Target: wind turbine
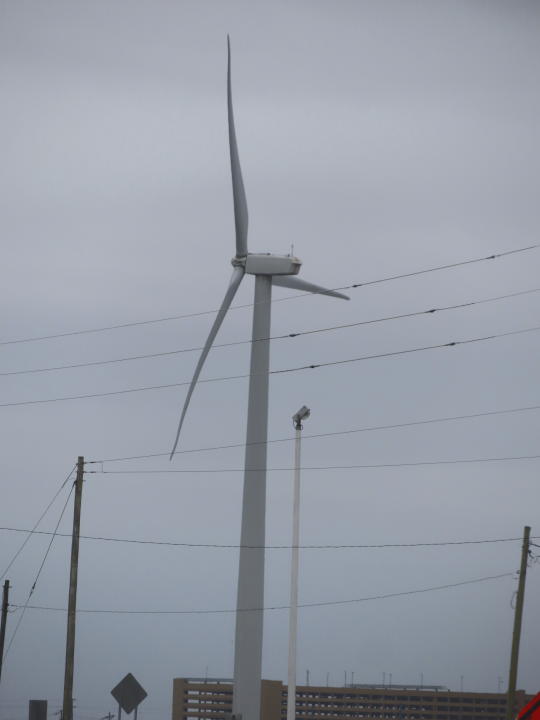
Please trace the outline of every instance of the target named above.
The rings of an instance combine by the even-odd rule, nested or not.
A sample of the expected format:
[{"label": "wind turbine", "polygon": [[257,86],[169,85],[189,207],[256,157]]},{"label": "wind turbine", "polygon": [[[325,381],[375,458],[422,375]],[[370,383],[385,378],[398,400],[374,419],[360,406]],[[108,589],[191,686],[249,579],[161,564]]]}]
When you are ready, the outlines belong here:
[{"label": "wind turbine", "polygon": [[199,359],[186,396],[170,458],[174,456],[188,407],[202,368],[220,327],[245,274],[255,275],[255,281],[244,480],[236,622],[233,709],[233,714],[242,714],[244,720],[259,720],[263,629],[265,516],[270,335],[272,285],[345,299],[345,295],[305,281],[297,277],[302,262],[292,255],[258,254],[248,252],[248,211],[238,152],[233,113],[231,85],[231,62],[230,41],[228,36],[227,94],[229,139],[236,238],[236,254],[232,260],[233,270],[232,277]]}]

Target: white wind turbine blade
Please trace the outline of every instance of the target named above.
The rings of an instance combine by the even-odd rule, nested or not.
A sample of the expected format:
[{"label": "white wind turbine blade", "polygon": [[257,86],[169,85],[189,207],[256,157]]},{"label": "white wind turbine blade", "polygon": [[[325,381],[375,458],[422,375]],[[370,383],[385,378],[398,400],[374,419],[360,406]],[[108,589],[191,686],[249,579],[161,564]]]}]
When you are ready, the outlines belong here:
[{"label": "white wind turbine blade", "polygon": [[333,290],[326,289],[322,287],[304,280],[297,276],[289,275],[278,276],[277,274],[272,277],[272,283],[277,286],[313,293],[326,295],[346,300],[350,299],[348,296]]},{"label": "white wind turbine blade", "polygon": [[233,271],[232,277],[221,306],[214,321],[198,362],[191,382],[189,386],[180,419],[173,447],[169,458],[171,461],[176,450],[182,426],[189,404],[192,395],[204,363],[225,316],[232,302],[243,277],[244,271],[243,267],[235,267]]},{"label": "white wind turbine blade", "polygon": [[230,40],[227,35],[228,51],[227,88],[228,110],[228,119],[230,154],[232,179],[236,238],[236,257],[240,258],[247,256],[248,214],[247,203],[239,158],[234,121],[232,100],[231,77],[231,59]]}]

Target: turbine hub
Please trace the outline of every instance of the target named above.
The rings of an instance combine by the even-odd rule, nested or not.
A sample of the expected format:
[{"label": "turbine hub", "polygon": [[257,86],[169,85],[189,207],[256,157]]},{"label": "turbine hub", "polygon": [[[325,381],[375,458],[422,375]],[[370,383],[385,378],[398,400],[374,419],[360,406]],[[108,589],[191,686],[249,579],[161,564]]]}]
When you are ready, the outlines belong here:
[{"label": "turbine hub", "polygon": [[256,275],[297,275],[301,266],[301,262],[297,257],[290,255],[278,255],[267,253],[249,253],[244,257],[234,257],[231,261],[234,267],[243,266],[246,273]]},{"label": "turbine hub", "polygon": [[240,267],[245,268],[247,256],[240,257],[236,256],[235,256],[231,259],[231,263],[233,267]]}]

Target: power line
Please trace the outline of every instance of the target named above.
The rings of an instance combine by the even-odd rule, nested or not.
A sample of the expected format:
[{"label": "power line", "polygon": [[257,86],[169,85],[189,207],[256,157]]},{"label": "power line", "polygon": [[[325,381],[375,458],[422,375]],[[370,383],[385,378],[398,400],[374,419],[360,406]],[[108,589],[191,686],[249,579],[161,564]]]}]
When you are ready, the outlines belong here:
[{"label": "power line", "polygon": [[[52,535],[37,573],[20,616],[16,625],[5,653],[5,659],[7,657],[17,634],[17,632],[22,622],[26,610],[29,606],[29,602],[33,594],[49,553],[50,551],[58,529],[72,493],[74,485],[72,485],[65,503],[59,517],[54,531]],[[17,606],[18,609],[21,606]]]},{"label": "power line", "polygon": [[55,501],[58,496],[69,480],[76,466],[74,465],[67,476],[58,489],[51,500],[46,507],[31,530],[27,531],[28,535],[16,552],[1,576],[0,581],[3,579],[30,539],[33,533],[35,533],[37,528]]},{"label": "power line", "polygon": [[[289,368],[269,371],[268,375],[276,375],[340,365],[376,359],[399,356],[431,350],[448,348],[532,332],[540,331],[540,326],[498,333],[480,337],[396,351],[362,356],[327,362],[317,363]],[[191,384],[190,380],[181,382],[139,387],[112,391],[39,399],[1,403],[0,407],[14,407],[77,400],[105,397],[186,386]],[[218,382],[250,378],[250,372],[238,375],[222,376],[213,378],[199,379],[198,384]]]},{"label": "power line", "polygon": [[540,330],[540,326],[534,326],[534,327],[489,335],[465,340],[449,342],[435,345],[425,346],[404,350],[350,358],[328,362],[312,364],[279,370],[273,370],[268,374],[280,374],[294,372],[311,369],[347,364],[366,360],[384,358],[436,349],[455,347],[461,345],[469,344],[531,332],[535,332]]},{"label": "power line", "polygon": [[[0,345],[17,344],[54,339],[92,333],[97,333],[119,329],[140,326],[215,314],[217,309],[210,310],[125,323],[53,334],[15,339],[0,342]],[[346,289],[350,290],[391,281],[413,277],[429,273],[456,268],[472,264],[496,259],[540,248],[540,243],[529,246],[477,258],[422,269],[415,271],[385,277],[369,281],[355,283],[333,289],[338,290]],[[309,293],[301,293],[273,300],[272,302],[281,302],[309,295]],[[252,303],[240,305],[233,305],[229,310],[242,309],[252,307]]]},{"label": "power line", "polygon": [[[344,605],[414,595],[443,590],[505,578],[510,577],[515,578],[517,572],[507,572],[496,575],[483,577],[452,583],[436,586],[392,593],[381,594],[352,599],[306,603],[300,603],[298,607],[306,608]],[[220,614],[235,614],[239,612],[253,612],[283,610],[288,610],[290,605],[276,605],[260,608],[250,608],[206,610],[195,609],[189,610],[146,610],[104,609],[77,609],[77,613],[140,615],[197,615]],[[27,606],[31,609],[56,612],[67,612],[66,608],[43,606]],[[19,609],[21,605],[12,605],[12,607]]]},{"label": "power line", "polygon": [[[121,538],[115,537],[86,535],[80,535],[81,539],[96,541],[157,546],[212,549],[238,549],[244,547],[251,549],[280,550],[289,550],[295,547],[305,550],[363,549],[383,549],[462,546],[503,543],[521,541],[522,537],[493,538],[489,539],[401,543],[359,544],[313,544],[293,546],[289,545],[266,545],[262,546],[231,544],[203,543],[195,543]],[[22,528],[0,527],[0,531],[17,532],[28,532]],[[56,533],[56,537],[71,538],[71,534],[65,533]],[[38,531],[37,534],[48,536],[54,534],[49,531]],[[533,536],[534,540],[540,536]]]},{"label": "power line", "polygon": [[540,244],[536,244],[510,251],[494,254],[484,257],[437,266],[425,269],[397,275],[385,277],[381,279],[353,284],[348,286],[344,286],[340,288],[334,288],[337,290],[342,290],[353,289],[395,280],[407,278],[442,270],[453,269],[458,267],[511,255],[539,248]]},{"label": "power line", "polygon": [[[374,426],[369,426],[322,433],[308,434],[303,434],[303,440],[315,439],[327,437],[340,436],[357,433],[379,431],[426,425],[446,422],[480,418],[514,413],[540,410],[540,405],[522,407],[450,416]],[[170,451],[158,453],[152,453],[87,461],[86,465],[96,464],[162,457],[170,457]],[[247,444],[243,442],[179,450],[175,454],[188,454],[236,448],[244,448]],[[264,443],[252,443],[255,444],[270,444],[295,441],[294,436],[270,439]]]},{"label": "power line", "polygon": [[72,485],[69,492],[64,505],[61,512],[54,531],[53,532],[48,546],[40,566],[37,573],[33,584],[31,588],[30,595],[34,592],[36,586],[46,561],[48,555],[51,549],[54,540],[57,534],[58,528],[60,524],[70,499],[71,495],[73,491],[74,485]]},{"label": "power line", "polygon": [[[303,466],[301,471],[318,471],[364,469],[394,468],[428,466],[510,461],[533,460],[540,459],[540,455],[523,455],[519,456],[511,456],[476,458],[391,463],[361,464],[314,466]],[[133,470],[106,470],[86,471],[92,474],[115,475],[160,474],[210,474],[243,473],[245,468],[191,468],[189,469],[155,469]],[[292,472],[295,467],[268,467],[266,472]],[[252,471],[261,470],[253,467]]]},{"label": "power line", "polygon": [[473,301],[469,301],[446,306],[436,307],[432,307],[424,310],[400,314],[350,323],[342,324],[311,330],[288,334],[267,339],[284,339],[290,337],[294,337],[327,332],[332,330],[345,329],[383,322],[425,315],[434,314],[440,312],[467,308],[475,306],[531,294],[540,292],[540,287],[527,290],[514,292]]},{"label": "power line", "polygon": [[[212,349],[226,348],[247,345],[265,340],[288,340],[303,336],[328,332],[415,317],[430,315],[440,312],[468,308],[479,305],[527,295],[540,292],[540,288],[531,289],[442,307],[433,307],[424,310],[387,316],[350,323],[334,325],[310,330],[293,332],[256,339],[220,343],[213,345]],[[98,366],[165,357],[201,351],[203,346],[184,348],[167,351],[121,357],[102,360],[68,364],[37,368],[0,372],[0,376],[12,376],[42,373]]]}]

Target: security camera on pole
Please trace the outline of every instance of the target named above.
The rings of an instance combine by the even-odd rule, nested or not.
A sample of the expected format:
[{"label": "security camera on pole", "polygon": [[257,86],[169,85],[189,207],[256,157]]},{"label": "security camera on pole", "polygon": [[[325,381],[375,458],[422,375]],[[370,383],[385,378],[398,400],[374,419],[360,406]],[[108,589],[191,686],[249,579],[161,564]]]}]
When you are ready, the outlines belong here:
[{"label": "security camera on pole", "polygon": [[290,603],[289,622],[289,643],[288,676],[287,720],[295,720],[296,690],[296,653],[297,631],[298,587],[299,547],[299,526],[300,492],[301,444],[301,432],[303,427],[302,422],[310,416],[310,409],[304,406],[293,416],[293,423],[296,431],[295,444],[293,507],[293,521],[291,563]]}]

